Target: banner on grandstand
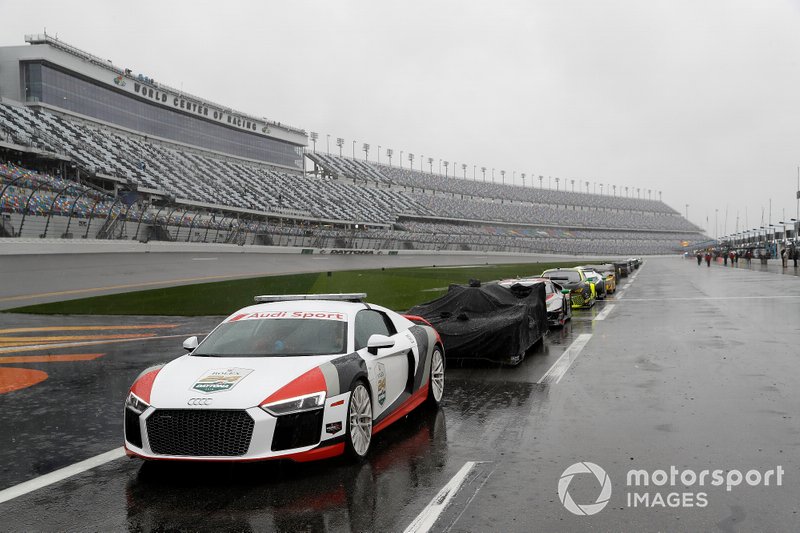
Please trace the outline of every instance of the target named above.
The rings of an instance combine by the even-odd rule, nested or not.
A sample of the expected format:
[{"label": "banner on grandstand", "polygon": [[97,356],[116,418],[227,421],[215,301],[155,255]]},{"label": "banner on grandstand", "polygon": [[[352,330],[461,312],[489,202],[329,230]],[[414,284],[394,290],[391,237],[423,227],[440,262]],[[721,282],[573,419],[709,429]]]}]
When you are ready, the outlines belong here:
[{"label": "banner on grandstand", "polygon": [[398,250],[370,250],[348,249],[328,249],[324,248],[319,250],[319,255],[398,255]]}]

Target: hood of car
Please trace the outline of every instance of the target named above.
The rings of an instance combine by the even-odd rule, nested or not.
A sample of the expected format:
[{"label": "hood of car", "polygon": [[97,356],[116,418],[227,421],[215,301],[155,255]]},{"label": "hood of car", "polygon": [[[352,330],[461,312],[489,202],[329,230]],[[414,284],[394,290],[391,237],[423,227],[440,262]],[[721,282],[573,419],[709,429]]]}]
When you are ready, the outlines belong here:
[{"label": "hood of car", "polygon": [[308,371],[339,356],[267,357],[204,357],[185,355],[164,366],[155,378],[150,398],[151,405],[156,408],[188,408],[191,399],[204,398],[203,402],[195,402],[206,408],[243,409],[257,406],[273,393]]}]

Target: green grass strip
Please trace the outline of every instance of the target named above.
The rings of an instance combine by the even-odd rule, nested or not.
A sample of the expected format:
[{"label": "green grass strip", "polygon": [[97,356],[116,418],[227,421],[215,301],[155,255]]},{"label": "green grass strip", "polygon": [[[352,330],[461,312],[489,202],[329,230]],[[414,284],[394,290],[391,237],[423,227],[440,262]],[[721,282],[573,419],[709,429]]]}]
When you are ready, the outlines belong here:
[{"label": "green grass strip", "polygon": [[558,263],[533,263],[502,265],[477,265],[465,267],[422,267],[343,271],[272,276],[179,286],[100,296],[27,306],[6,310],[10,313],[107,315],[152,315],[185,316],[227,315],[240,308],[253,304],[253,296],[264,294],[286,294],[367,292],[367,301],[396,310],[405,310],[417,304],[435,299],[445,293],[449,284],[466,284],[471,277],[485,281],[516,277],[534,276],[549,268],[574,266],[580,262]]}]

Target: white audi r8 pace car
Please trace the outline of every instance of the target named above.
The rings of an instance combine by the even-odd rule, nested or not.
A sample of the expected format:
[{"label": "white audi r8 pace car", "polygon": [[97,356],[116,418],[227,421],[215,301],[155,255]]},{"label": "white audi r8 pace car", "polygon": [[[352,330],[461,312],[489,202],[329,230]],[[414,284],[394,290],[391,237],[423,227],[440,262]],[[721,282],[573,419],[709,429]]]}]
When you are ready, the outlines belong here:
[{"label": "white audi r8 pace car", "polygon": [[145,459],[227,461],[289,459],[303,462],[346,454],[357,459],[367,455],[374,435],[425,402],[438,406],[443,396],[445,363],[443,346],[436,330],[416,316],[413,321],[386,308],[361,302],[365,294],[256,296],[257,304],[237,311],[222,322],[200,344],[195,336],[184,341],[184,347],[191,352],[165,364],[146,369],[132,384],[124,406],[124,437],[126,454]]}]

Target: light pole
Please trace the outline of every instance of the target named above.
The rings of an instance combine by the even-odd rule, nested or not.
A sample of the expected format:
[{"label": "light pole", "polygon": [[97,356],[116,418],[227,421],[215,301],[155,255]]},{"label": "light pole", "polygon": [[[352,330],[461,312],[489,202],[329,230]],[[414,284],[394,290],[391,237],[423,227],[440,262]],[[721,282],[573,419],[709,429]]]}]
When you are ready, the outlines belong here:
[{"label": "light pole", "polygon": [[316,142],[318,138],[318,134],[319,133],[311,131],[313,132],[310,132],[310,138],[313,144],[313,152],[316,153]]},{"label": "light pole", "polygon": [[603,189],[604,185],[601,183],[599,184],[600,188],[600,195],[603,195]]},{"label": "light pole", "polygon": [[443,161],[443,162],[445,169],[445,177],[448,177],[448,170],[449,162],[447,161]]},{"label": "light pole", "polygon": [[355,158],[355,150],[356,140],[353,140],[352,143],[352,154],[354,160]]},{"label": "light pole", "polygon": [[571,179],[572,192],[574,193],[575,191],[575,179]]},{"label": "light pole", "polygon": [[337,138],[336,141],[336,143],[339,149],[340,155],[341,158],[342,156],[342,148],[344,143],[344,139],[342,138]]},{"label": "light pole", "polygon": [[462,164],[462,169],[463,177],[466,181],[466,174],[467,164],[463,163]]},{"label": "light pole", "polygon": [[441,175],[442,163],[442,161],[440,157],[439,159],[439,172],[438,170],[439,175]]},{"label": "light pole", "polygon": [[487,167],[483,166],[482,165],[481,169],[483,177],[483,182],[486,182],[486,173]]},{"label": "light pole", "polygon": [[403,151],[401,149],[400,154],[399,160],[400,162],[400,168],[402,168]]},{"label": "light pole", "polygon": [[377,156],[377,163],[380,164],[380,159],[381,145],[378,145]]},{"label": "light pole", "polygon": [[525,173],[521,173],[521,177],[523,189],[525,186],[525,181],[526,175]]},{"label": "light pole", "polygon": [[556,184],[556,189],[558,192],[559,188],[560,178],[558,177],[555,178]]},{"label": "light pole", "polygon": [[432,164],[434,160],[434,158],[430,157],[428,159],[429,164],[430,174],[432,174]]},{"label": "light pole", "polygon": [[365,161],[368,161],[368,155],[370,147],[371,146],[367,143],[363,143],[362,148],[362,149],[365,153]]},{"label": "light pole", "polygon": [[408,153],[409,167],[409,168],[413,170],[413,163],[415,156],[413,153]]},{"label": "light pole", "polygon": [[389,165],[391,168],[392,164],[391,159],[392,159],[393,153],[393,149],[389,148],[386,149],[386,154],[389,160]]},{"label": "light pole", "polygon": [[326,134],[326,153],[329,154],[330,152],[330,134]]},{"label": "light pole", "polygon": [[492,183],[495,183],[495,169],[496,168],[492,167]]},{"label": "light pole", "polygon": [[615,185],[612,186],[613,190],[613,195],[615,198],[616,194],[616,190],[617,186]]},{"label": "light pole", "polygon": [[476,175],[477,165],[473,165],[473,181],[476,181]]},{"label": "light pole", "polygon": [[715,231],[714,236],[715,234],[715,240],[719,239],[718,238],[718,208],[715,208]]},{"label": "light pole", "polygon": [[505,170],[501,170],[500,172],[501,174],[501,178],[503,186],[505,184],[504,179],[506,172]]},{"label": "light pole", "polygon": [[589,181],[585,181],[586,191],[587,194],[589,194],[589,187],[590,183]]},{"label": "light pole", "polygon": [[540,183],[540,189],[544,188],[543,187],[543,176],[539,174],[538,179]]}]

